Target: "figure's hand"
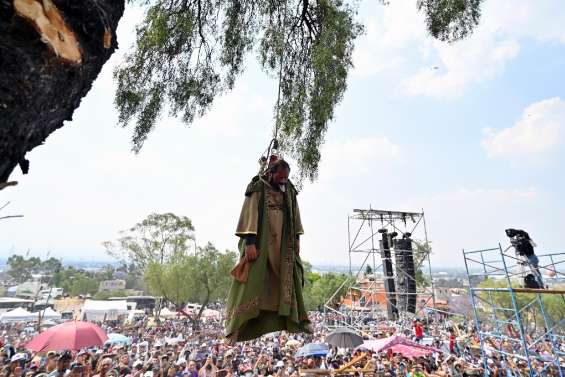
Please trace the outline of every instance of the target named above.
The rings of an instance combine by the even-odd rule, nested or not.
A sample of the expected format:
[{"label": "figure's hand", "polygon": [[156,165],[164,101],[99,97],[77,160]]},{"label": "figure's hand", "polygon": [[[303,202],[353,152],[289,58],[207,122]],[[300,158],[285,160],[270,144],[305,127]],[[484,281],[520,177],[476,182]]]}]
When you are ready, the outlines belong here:
[{"label": "figure's hand", "polygon": [[258,256],[258,255],[255,243],[250,245],[246,245],[245,250],[245,257],[248,262],[252,262],[256,260]]}]

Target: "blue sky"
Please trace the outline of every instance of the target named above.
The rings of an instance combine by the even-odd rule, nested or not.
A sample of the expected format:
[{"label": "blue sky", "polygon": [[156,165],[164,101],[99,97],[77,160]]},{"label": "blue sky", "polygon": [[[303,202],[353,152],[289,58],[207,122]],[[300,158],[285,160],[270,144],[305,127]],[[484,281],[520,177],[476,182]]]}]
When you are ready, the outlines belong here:
[{"label": "blue sky", "polygon": [[[430,39],[425,32],[422,17],[416,12],[415,1],[393,0],[387,7],[373,1],[362,2],[360,16],[366,26],[366,34],[358,40],[348,90],[326,137],[319,179],[314,183],[307,183],[299,197],[306,234],[303,239],[304,258],[316,263],[347,264],[347,216],[353,208],[367,207],[415,211],[424,208],[434,251],[433,266],[462,266],[461,249],[488,247],[504,241],[504,228],[511,226],[527,229],[543,250],[564,250],[559,213],[565,212],[565,179],[560,169],[565,161],[564,145],[565,133],[565,13],[559,0],[485,0],[481,25],[469,39],[450,45]],[[27,251],[44,257],[49,249],[52,255],[83,260],[107,258],[100,243],[117,238],[119,231],[135,224],[151,212],[170,211],[190,217],[195,225],[198,244],[211,241],[222,249],[234,249],[237,241],[233,235],[246,184],[257,168],[256,161],[270,138],[276,83],[263,75],[251,55],[246,72],[233,92],[219,99],[210,113],[189,127],[172,118],[163,118],[138,156],[130,152],[131,129],[120,129],[116,124],[117,116],[112,103],[114,90],[111,72],[132,42],[133,28],[141,13],[129,8],[118,29],[119,52],[112,57],[71,121],[30,154],[31,168],[27,177],[15,172],[12,177],[21,183],[17,188],[2,190],[1,201],[12,201],[2,214],[23,213],[25,218],[2,222],[1,256]]]}]

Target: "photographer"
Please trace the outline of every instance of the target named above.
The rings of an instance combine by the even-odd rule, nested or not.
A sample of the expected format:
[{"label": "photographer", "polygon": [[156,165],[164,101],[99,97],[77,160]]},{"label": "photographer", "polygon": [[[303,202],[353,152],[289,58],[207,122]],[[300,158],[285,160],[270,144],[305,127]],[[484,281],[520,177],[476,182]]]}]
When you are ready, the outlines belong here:
[{"label": "photographer", "polygon": [[519,255],[526,258],[538,287],[542,289],[544,288],[542,277],[538,267],[539,265],[539,260],[534,251],[534,247],[537,246],[526,231],[509,228],[504,231],[510,239],[511,244]]}]

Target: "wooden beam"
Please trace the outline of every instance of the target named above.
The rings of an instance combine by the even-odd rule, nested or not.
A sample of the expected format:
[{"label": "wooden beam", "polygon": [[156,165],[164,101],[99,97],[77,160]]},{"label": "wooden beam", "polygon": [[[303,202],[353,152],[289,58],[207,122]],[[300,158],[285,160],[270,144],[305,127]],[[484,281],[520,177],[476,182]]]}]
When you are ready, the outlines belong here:
[{"label": "wooden beam", "polygon": [[362,360],[366,357],[366,354],[361,354],[361,355],[355,358],[349,362],[341,366],[337,371],[338,372],[344,371],[358,362]]},{"label": "wooden beam", "polygon": [[565,295],[565,290],[561,289],[562,290],[539,289],[527,288],[513,288],[514,292],[519,293],[527,293],[548,294],[558,294]]}]

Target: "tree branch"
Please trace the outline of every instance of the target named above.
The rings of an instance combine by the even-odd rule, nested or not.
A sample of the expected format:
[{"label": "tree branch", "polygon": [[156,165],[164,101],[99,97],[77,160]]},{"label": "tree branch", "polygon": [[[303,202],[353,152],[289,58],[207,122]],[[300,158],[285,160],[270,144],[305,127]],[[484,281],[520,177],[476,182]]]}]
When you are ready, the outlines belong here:
[{"label": "tree branch", "polygon": [[5,188],[10,186],[14,186],[18,184],[18,182],[16,181],[10,181],[8,182],[1,182],[0,185],[0,190],[4,189]]},{"label": "tree branch", "polygon": [[203,33],[202,22],[201,13],[202,9],[201,4],[201,0],[197,0],[197,5],[198,11],[197,16],[198,20],[198,24],[199,34],[201,38],[201,43],[205,45],[206,43],[205,37],[204,37]]},{"label": "tree branch", "polygon": [[6,216],[0,217],[0,220],[12,218],[20,218],[24,216],[22,215],[8,215],[10,216]]}]

